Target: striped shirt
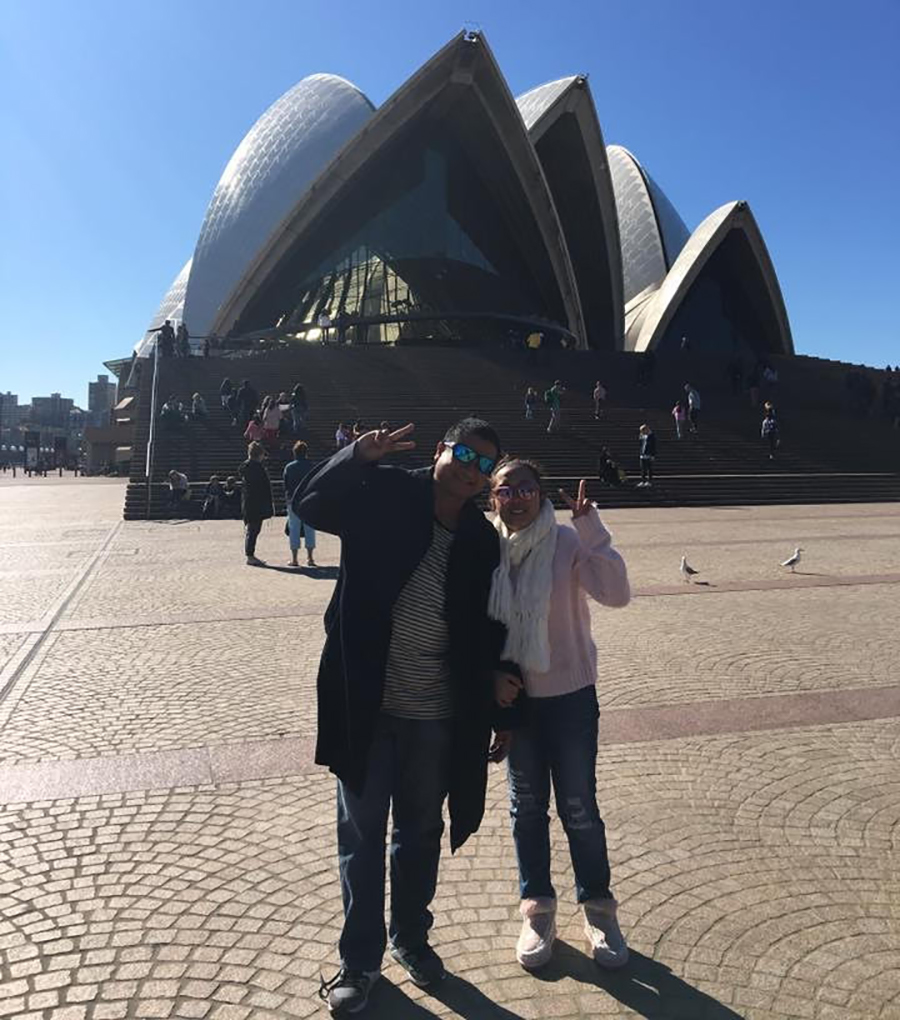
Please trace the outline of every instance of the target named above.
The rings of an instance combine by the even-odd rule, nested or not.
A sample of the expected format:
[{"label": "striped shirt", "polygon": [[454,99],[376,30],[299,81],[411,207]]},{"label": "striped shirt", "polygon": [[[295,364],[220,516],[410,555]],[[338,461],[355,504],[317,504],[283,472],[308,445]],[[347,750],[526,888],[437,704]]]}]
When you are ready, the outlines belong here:
[{"label": "striped shirt", "polygon": [[431,544],[400,593],[393,607],[392,632],[387,661],[382,709],[386,714],[409,719],[445,719],[453,715],[449,659],[449,637],[446,607],[446,579],[453,534],[435,520]]}]

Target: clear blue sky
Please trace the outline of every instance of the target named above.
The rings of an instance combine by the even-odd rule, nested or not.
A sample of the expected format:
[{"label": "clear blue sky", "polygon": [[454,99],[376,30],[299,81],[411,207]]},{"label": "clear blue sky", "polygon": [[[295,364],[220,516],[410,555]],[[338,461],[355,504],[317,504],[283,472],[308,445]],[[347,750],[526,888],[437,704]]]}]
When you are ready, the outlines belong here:
[{"label": "clear blue sky", "polygon": [[107,358],[129,354],[174,276],[192,251],[207,202],[232,151],[263,110],[301,77],[321,70],[344,75],[379,104],[466,22],[484,29],[514,94],[565,74],[588,72],[606,140],[630,147],[659,182],[692,229],[715,206],[732,199],[748,199],[760,224],[781,281],[798,352],[881,365],[900,361],[900,337],[894,303],[900,282],[897,187],[900,158],[900,3],[894,0],[823,3],[819,0],[599,0],[423,2],[419,0],[127,0],[0,0],[0,224],[0,297],[0,390],[12,389],[23,401],[56,389],[86,405],[88,383]]}]

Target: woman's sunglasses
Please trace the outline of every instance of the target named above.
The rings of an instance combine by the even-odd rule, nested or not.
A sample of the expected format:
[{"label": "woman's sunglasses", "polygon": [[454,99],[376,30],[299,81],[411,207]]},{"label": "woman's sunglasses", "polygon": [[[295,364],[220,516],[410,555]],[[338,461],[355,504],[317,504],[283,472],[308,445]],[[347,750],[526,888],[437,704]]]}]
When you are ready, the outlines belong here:
[{"label": "woman's sunglasses", "polygon": [[500,502],[505,503],[515,498],[529,501],[538,495],[539,489],[533,484],[527,483],[517,487],[505,486],[499,486],[494,489],[492,495]]},{"label": "woman's sunglasses", "polygon": [[497,462],[496,458],[491,458],[483,455],[479,455],[475,450],[463,443],[452,443],[444,441],[444,446],[451,449],[453,458],[458,461],[464,464],[469,464],[477,460],[479,471],[484,475],[489,476],[493,471]]}]

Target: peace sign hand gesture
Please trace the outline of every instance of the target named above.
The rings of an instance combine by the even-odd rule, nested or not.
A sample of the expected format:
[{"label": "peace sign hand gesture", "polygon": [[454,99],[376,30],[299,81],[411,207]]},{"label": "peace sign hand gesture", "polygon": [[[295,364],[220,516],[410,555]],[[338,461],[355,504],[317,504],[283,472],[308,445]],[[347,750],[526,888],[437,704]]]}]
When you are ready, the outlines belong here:
[{"label": "peace sign hand gesture", "polygon": [[415,426],[412,422],[393,432],[386,429],[373,430],[360,436],[355,445],[355,456],[364,461],[373,462],[378,460],[391,453],[414,449],[417,444],[413,441],[405,438],[413,432]]},{"label": "peace sign hand gesture", "polygon": [[572,511],[573,519],[577,519],[587,514],[592,509],[594,504],[586,498],[586,479],[581,479],[579,485],[577,498],[573,500],[563,489],[559,490],[560,495]]}]

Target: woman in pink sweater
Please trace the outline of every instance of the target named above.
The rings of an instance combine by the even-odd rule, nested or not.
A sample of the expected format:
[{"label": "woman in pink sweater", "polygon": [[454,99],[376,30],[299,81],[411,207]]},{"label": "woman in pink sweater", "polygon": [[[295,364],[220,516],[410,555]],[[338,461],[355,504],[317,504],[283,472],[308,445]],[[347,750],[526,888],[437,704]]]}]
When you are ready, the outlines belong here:
[{"label": "woman in pink sweater", "polygon": [[617,922],[603,822],[597,808],[595,775],[599,714],[596,693],[596,649],[592,640],[586,594],[604,606],[623,607],[631,600],[626,567],[594,505],[585,499],[585,480],[581,481],[576,500],[562,493],[572,512],[572,527],[557,524],[551,501],[542,496],[540,468],[528,461],[510,458],[497,467],[492,480],[491,499],[501,540],[501,561],[494,575],[488,613],[508,626],[503,658],[521,666],[521,679],[503,673],[497,678],[496,697],[502,707],[510,706],[523,686],[528,697],[525,724],[513,736],[508,765],[513,836],[517,854],[523,924],[516,951],[518,961],[529,970],[549,961],[556,933],[556,895],[550,876],[549,803],[551,778],[559,816],[568,839],[578,902],[583,906],[586,933],[594,959],[603,967],[620,967],[628,961],[628,949]]}]

